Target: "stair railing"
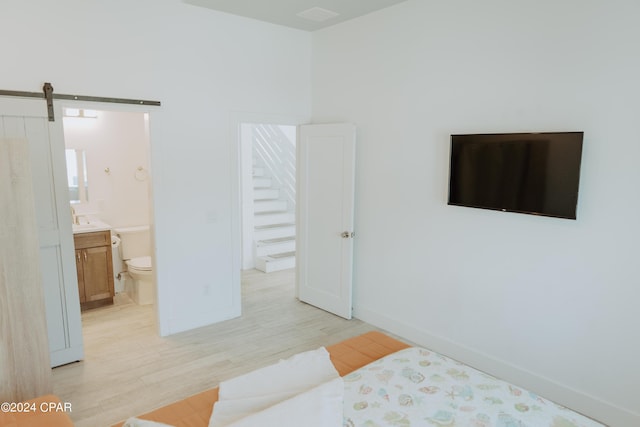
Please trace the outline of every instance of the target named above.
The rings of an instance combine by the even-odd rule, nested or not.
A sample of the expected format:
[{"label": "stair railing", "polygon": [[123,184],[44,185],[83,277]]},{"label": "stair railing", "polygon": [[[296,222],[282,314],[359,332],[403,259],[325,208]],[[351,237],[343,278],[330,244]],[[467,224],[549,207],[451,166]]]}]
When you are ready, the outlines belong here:
[{"label": "stair railing", "polygon": [[253,131],[253,148],[254,154],[258,160],[268,172],[274,184],[273,187],[280,189],[280,198],[287,202],[288,211],[295,211],[296,191],[296,152],[295,129],[291,132],[285,132],[285,127],[279,125],[265,124],[255,124]]}]

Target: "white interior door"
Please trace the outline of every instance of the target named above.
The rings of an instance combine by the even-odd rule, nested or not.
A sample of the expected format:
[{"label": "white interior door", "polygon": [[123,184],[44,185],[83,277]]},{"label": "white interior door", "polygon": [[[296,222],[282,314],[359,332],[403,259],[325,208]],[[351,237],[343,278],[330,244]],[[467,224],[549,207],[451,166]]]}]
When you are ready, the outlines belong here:
[{"label": "white interior door", "polygon": [[56,122],[48,122],[45,100],[34,100],[0,97],[0,135],[9,138],[20,138],[28,141],[33,178],[33,189],[38,230],[40,264],[42,276],[51,365],[57,366],[83,359],[83,349],[80,308],[73,242],[64,150],[64,140],[62,124],[62,108],[55,106]]},{"label": "white interior door", "polygon": [[300,300],[350,320],[352,315],[353,225],[355,164],[355,126],[351,124],[324,124],[320,125],[304,125],[299,127],[297,174],[297,259],[297,291]]}]

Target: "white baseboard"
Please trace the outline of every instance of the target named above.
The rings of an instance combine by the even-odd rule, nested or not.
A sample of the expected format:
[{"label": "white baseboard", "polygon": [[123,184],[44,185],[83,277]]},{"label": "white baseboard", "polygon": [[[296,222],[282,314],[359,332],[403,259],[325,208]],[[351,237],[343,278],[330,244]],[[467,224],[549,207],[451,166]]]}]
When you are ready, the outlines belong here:
[{"label": "white baseboard", "polygon": [[168,326],[166,331],[160,331],[160,336],[164,337],[175,334],[199,328],[224,321],[236,318],[241,316],[241,311],[239,307],[233,306],[228,306],[216,310],[216,316],[212,320],[211,312],[193,313],[187,317],[172,317],[167,324]]},{"label": "white baseboard", "polygon": [[445,338],[437,336],[426,330],[420,329],[360,306],[354,308],[353,313],[354,317],[434,351],[464,363],[477,369],[536,393],[546,398],[580,413],[595,419],[612,427],[623,427],[640,426],[640,414],[630,411],[534,373],[508,362],[496,358]]}]

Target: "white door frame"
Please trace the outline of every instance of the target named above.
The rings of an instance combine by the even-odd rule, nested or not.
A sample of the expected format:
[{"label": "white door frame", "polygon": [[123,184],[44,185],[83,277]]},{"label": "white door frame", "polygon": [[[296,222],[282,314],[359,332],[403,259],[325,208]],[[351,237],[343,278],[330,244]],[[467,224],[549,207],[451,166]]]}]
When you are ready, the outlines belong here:
[{"label": "white door frame", "polygon": [[229,130],[231,175],[230,180],[232,184],[231,195],[232,257],[232,303],[235,316],[241,316],[241,282],[243,239],[242,230],[243,226],[242,191],[243,182],[242,169],[242,155],[241,124],[246,123],[255,123],[298,126],[309,121],[309,117],[235,111],[230,113]]},{"label": "white door frame", "polygon": [[149,194],[149,216],[150,224],[151,254],[153,269],[153,281],[155,289],[156,302],[153,306],[156,329],[159,336],[163,336],[162,323],[164,318],[170,318],[170,310],[165,301],[159,285],[159,272],[162,268],[157,260],[155,225],[155,201],[153,189],[156,176],[154,176],[154,161],[152,149],[152,136],[154,133],[152,129],[157,120],[157,116],[160,112],[162,107],[154,106],[87,101],[59,100],[54,100],[54,105],[59,103],[61,107],[60,117],[56,116],[56,120],[62,121],[62,114],[64,108],[89,109],[100,111],[109,111],[127,113],[138,113],[147,114],[148,119],[147,128],[147,147]]},{"label": "white door frame", "polygon": [[[297,133],[298,126],[280,123],[251,122],[242,122],[240,126],[239,135],[241,180],[240,178],[241,191],[242,229],[242,270],[255,269],[257,260],[254,233],[254,192],[253,178],[254,166],[253,162],[256,154],[256,128],[262,126],[272,126],[280,129],[287,127]],[[295,175],[292,183],[288,180],[289,174],[283,173],[282,169],[272,171],[271,179],[279,180],[282,185],[290,184],[294,187],[280,188],[283,192],[280,199],[286,200],[288,211],[292,212],[296,202],[294,189],[293,193],[285,191],[295,187]],[[295,161],[295,141],[294,139],[293,152]],[[269,169],[269,165],[260,165]],[[283,155],[291,154],[290,150]]]},{"label": "white door frame", "polygon": [[253,193],[252,176],[253,166],[251,161],[253,152],[252,133],[246,132],[245,126],[250,126],[251,124],[247,122],[239,123],[239,133],[238,137],[240,146],[240,157],[239,161],[240,165],[240,194],[241,202],[242,252],[242,270],[250,269],[255,267],[255,261],[253,247],[252,248],[253,239],[254,219],[252,214],[254,210],[253,203]]}]

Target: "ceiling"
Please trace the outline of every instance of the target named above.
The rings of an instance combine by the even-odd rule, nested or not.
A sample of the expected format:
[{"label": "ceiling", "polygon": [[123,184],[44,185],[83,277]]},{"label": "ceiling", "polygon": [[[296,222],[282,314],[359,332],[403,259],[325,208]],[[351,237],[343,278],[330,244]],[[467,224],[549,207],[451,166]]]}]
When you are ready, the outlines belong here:
[{"label": "ceiling", "polygon": [[[236,15],[242,16],[308,31],[313,31],[364,15],[377,10],[405,1],[406,0],[184,0],[186,3]],[[307,18],[297,15],[308,10]]]}]

